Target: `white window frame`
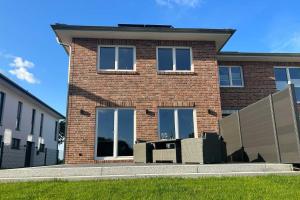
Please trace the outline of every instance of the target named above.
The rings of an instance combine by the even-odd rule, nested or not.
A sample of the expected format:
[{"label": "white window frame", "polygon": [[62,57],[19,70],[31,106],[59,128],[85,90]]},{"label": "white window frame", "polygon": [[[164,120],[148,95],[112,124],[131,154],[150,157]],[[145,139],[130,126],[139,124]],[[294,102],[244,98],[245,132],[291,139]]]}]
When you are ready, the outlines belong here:
[{"label": "white window frame", "polygon": [[[300,67],[290,66],[275,66],[274,69],[276,68],[281,69],[285,69],[286,71],[287,76],[288,84],[292,84],[291,80],[290,75],[289,69],[300,69]],[[275,69],[274,71],[274,77],[276,83],[275,74]]]},{"label": "white window frame", "polygon": [[[219,77],[220,81],[219,82],[220,87],[225,88],[243,88],[244,86],[243,70],[242,66],[230,66],[223,65],[219,66],[219,69],[222,68],[228,68],[229,70],[229,77],[230,85],[221,85],[221,77]],[[233,85],[232,80],[232,75],[231,68],[235,68],[233,67],[238,67],[240,68],[241,76],[242,85],[238,86],[239,85]],[[218,72],[219,74],[219,71]]]},{"label": "white window frame", "polygon": [[[295,69],[300,69],[300,67],[292,66],[274,66],[274,70],[276,68],[281,69],[285,69],[286,71],[288,84],[292,84],[291,80],[290,75],[289,69],[293,69],[297,68]],[[272,72],[274,72],[274,76],[275,84],[276,85],[275,70]],[[300,99],[299,101],[296,101],[296,103],[300,103]],[[300,87],[300,86],[296,86],[296,87]],[[277,88],[276,89],[277,91]]]},{"label": "white window frame", "polygon": [[[118,150],[118,110],[130,109],[134,111],[133,122],[134,120],[134,125],[133,132],[134,130],[133,140],[133,144],[135,144],[136,140],[136,109],[131,107],[124,107],[120,108],[112,107],[104,107],[106,108],[98,107],[100,108],[96,108],[96,127],[95,134],[94,153],[94,159],[97,160],[126,160],[133,159],[133,156],[117,156]],[[114,137],[113,146],[113,156],[99,157],[97,155],[97,150],[98,142],[97,138],[98,122],[98,111],[101,110],[106,110],[104,109],[113,110],[114,110],[114,130],[116,133],[114,131],[113,136]]]},{"label": "white window frame", "polygon": [[160,110],[169,109],[174,111],[174,115],[175,133],[175,139],[179,139],[179,131],[178,114],[178,110],[184,110],[186,109],[193,110],[193,118],[194,134],[194,138],[198,138],[197,120],[197,115],[196,110],[195,108],[185,107],[176,108],[172,107],[159,107],[158,110],[158,119],[157,117],[158,123],[158,128],[157,132],[159,140],[162,140],[160,134]]},{"label": "white window frame", "polygon": [[[136,47],[131,45],[98,45],[97,58],[97,71],[113,71],[119,71],[124,72],[128,71],[131,72],[135,72],[136,70]],[[115,48],[115,64],[114,69],[101,69],[100,66],[100,51],[101,47],[110,47]],[[133,48],[133,69],[118,69],[119,60],[119,56],[118,49],[121,48]]]},{"label": "white window frame", "polygon": [[[175,46],[157,46],[156,49],[156,67],[158,72],[194,72],[193,57],[192,49],[191,47]],[[171,70],[159,70],[159,66],[158,53],[158,49],[161,48],[165,48],[172,49],[172,55],[173,65],[173,69]],[[191,67],[190,65],[190,70],[177,70],[176,67],[176,49],[189,49],[190,51],[190,61]]]}]

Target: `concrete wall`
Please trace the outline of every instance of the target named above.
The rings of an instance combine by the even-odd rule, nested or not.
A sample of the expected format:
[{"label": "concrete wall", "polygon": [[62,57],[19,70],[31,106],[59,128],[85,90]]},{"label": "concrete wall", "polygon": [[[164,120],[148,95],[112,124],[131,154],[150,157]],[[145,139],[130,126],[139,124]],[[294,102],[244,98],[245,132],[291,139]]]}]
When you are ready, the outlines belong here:
[{"label": "concrete wall", "polygon": [[[45,114],[44,115],[44,119],[42,139],[44,142],[46,148],[56,150],[57,148],[57,142],[54,137],[55,131],[55,122],[61,118],[54,114],[46,108],[40,104],[9,85],[4,83],[0,82],[0,91],[5,92],[5,99],[3,115],[2,124],[0,127],[0,135],[4,136],[5,129],[8,129],[12,131],[12,138],[20,139],[20,150],[14,150],[10,148],[10,144],[6,144],[4,150],[4,154],[2,162],[3,167],[8,168],[20,167],[24,167],[25,153],[25,146],[28,139],[28,135],[30,135],[31,127],[32,109],[36,109],[36,113],[34,127],[34,132],[32,136],[32,140],[35,144],[35,150],[39,145],[39,137],[40,123],[41,113]],[[16,119],[17,115],[18,101],[20,101],[23,103],[21,120],[20,126],[20,130],[16,130]],[[55,164],[55,162],[51,162],[51,164]]]}]

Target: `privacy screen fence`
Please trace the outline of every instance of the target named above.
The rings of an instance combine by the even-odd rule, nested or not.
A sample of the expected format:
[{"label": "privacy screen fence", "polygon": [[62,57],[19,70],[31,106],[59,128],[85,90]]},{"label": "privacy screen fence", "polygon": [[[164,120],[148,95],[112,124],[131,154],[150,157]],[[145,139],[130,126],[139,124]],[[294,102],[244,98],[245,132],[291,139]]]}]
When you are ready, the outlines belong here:
[{"label": "privacy screen fence", "polygon": [[286,89],[268,96],[255,103],[248,106],[224,118],[219,121],[220,128],[220,132],[224,139],[226,145],[227,157],[227,161],[232,162],[262,162],[285,163],[300,163],[299,124],[299,118],[296,106],[295,93],[293,85],[289,85]]}]

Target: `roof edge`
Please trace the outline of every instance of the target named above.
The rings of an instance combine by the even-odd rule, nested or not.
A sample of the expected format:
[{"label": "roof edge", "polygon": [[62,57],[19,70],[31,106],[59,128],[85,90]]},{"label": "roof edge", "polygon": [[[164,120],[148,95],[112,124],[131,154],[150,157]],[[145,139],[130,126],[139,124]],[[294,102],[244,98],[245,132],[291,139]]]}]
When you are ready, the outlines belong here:
[{"label": "roof edge", "polygon": [[1,73],[0,74],[0,78],[2,79],[10,85],[23,93],[36,101],[57,115],[63,119],[65,119],[65,116],[60,113],[41,100],[31,93],[27,91],[19,85]]},{"label": "roof edge", "polygon": [[276,53],[270,52],[237,52],[229,51],[225,52],[227,51],[221,52],[221,50],[218,54],[218,55],[223,56],[281,56],[296,57],[300,57],[300,52],[298,53],[290,53],[274,52]]},{"label": "roof edge", "polygon": [[50,25],[53,30],[74,30],[101,31],[133,31],[140,32],[138,31],[163,32],[193,32],[198,33],[196,32],[203,33],[213,33],[228,34],[232,34],[237,30],[233,29],[229,29],[225,28],[224,29],[204,28],[175,28],[155,27],[127,27],[107,26],[91,26],[75,25],[71,25],[56,23]]},{"label": "roof edge", "polygon": [[280,53],[254,52],[219,52],[217,55],[217,60],[220,61],[243,61],[266,62],[300,62],[300,53]]}]

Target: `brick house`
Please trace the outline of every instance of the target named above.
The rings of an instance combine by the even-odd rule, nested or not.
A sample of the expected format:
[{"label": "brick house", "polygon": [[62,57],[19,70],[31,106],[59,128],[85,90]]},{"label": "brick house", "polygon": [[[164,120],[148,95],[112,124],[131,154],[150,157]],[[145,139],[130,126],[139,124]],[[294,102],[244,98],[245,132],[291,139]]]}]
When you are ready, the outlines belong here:
[{"label": "brick house", "polygon": [[234,29],[214,29],[174,28],[170,26],[148,25],[129,25],[121,24],[116,27],[90,26],[77,26],[61,24],[51,25],[60,43],[64,48],[69,56],[69,63],[67,129],[65,156],[66,163],[125,162],[132,162],[133,145],[136,140],[155,140],[165,138],[177,138],[198,137],[205,132],[218,132],[218,121],[222,116],[246,106],[282,88],[289,82],[297,84],[300,79],[300,71],[295,67],[300,66],[300,54],[254,53],[221,52],[222,48],[234,33]]}]

